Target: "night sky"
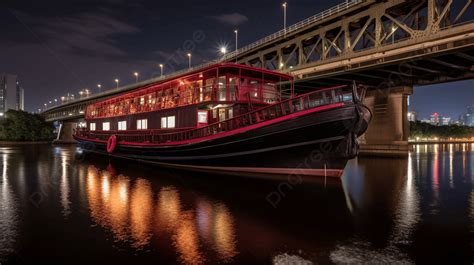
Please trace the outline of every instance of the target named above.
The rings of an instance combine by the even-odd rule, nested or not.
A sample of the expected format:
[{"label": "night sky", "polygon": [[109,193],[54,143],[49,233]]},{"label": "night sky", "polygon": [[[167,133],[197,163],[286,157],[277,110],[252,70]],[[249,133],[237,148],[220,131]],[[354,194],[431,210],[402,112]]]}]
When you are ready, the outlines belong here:
[{"label": "night sky", "polygon": [[[282,1],[259,0],[221,1],[213,0],[203,1],[115,0],[45,0],[39,1],[3,0],[0,6],[0,71],[18,75],[25,90],[26,109],[30,111],[35,111],[48,101],[68,93],[75,93],[84,88],[91,88],[97,92],[96,84],[101,83],[104,89],[115,87],[114,79],[119,77],[121,85],[135,82],[134,71],[140,72],[140,79],[147,79],[159,73],[158,63],[165,63],[165,73],[173,69],[178,70],[187,66],[187,58],[183,57],[183,46],[193,47],[193,65],[215,59],[218,55],[218,47],[223,44],[228,44],[229,50],[234,50],[234,29],[239,28],[239,47],[282,29],[283,19]],[[412,107],[418,110],[423,118],[436,111],[456,118],[464,111],[467,104],[474,103],[473,81],[460,82],[427,87],[415,88],[415,94],[411,99]],[[341,0],[288,0],[288,25],[292,24],[341,2]],[[170,56],[176,59],[170,61]]]}]

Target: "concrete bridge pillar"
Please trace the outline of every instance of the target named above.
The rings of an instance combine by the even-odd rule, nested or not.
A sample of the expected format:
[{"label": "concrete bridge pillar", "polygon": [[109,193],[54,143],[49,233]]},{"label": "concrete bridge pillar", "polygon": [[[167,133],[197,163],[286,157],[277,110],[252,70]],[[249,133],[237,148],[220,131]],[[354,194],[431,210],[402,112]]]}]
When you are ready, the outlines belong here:
[{"label": "concrete bridge pillar", "polygon": [[62,121],[64,122],[61,122],[58,134],[56,140],[53,142],[58,143],[75,143],[75,141],[73,137],[73,130],[77,127],[77,123],[75,122],[68,122]]},{"label": "concrete bridge pillar", "polygon": [[361,155],[392,156],[407,156],[411,148],[408,143],[409,132],[408,111],[408,96],[413,93],[413,87],[397,87],[381,90],[372,90],[367,92],[364,104],[370,108],[373,114],[373,118],[366,133],[361,138]]}]

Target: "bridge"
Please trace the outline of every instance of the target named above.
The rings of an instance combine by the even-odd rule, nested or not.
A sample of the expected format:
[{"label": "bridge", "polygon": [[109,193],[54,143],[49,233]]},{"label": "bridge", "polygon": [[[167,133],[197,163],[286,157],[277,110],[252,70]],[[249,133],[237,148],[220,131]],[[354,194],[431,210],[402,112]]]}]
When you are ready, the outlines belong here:
[{"label": "bridge", "polygon": [[[351,0],[341,4],[228,54],[222,60],[235,62],[268,69],[290,73],[296,77],[298,89],[311,89],[315,87],[333,85],[355,81],[370,87],[364,102],[373,110],[374,118],[368,131],[363,138],[363,152],[392,155],[406,155],[409,148],[408,142],[409,126],[407,119],[407,98],[412,92],[414,86],[419,86],[474,78],[474,39],[473,0]],[[72,132],[72,122],[84,117],[85,107],[89,104],[130,90],[202,67],[207,65],[201,65],[162,77],[108,91],[48,109],[42,113],[48,121],[60,121],[64,124],[62,137],[66,137]]]}]

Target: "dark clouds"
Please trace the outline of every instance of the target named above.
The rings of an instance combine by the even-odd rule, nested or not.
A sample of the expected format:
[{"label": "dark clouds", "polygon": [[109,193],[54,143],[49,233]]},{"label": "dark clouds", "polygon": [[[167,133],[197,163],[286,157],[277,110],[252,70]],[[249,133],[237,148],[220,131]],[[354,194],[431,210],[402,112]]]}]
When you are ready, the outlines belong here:
[{"label": "dark clouds", "polygon": [[233,13],[229,14],[223,14],[215,16],[211,16],[210,18],[218,21],[222,23],[226,23],[235,26],[242,24],[248,21],[249,20],[247,16],[237,13]]}]

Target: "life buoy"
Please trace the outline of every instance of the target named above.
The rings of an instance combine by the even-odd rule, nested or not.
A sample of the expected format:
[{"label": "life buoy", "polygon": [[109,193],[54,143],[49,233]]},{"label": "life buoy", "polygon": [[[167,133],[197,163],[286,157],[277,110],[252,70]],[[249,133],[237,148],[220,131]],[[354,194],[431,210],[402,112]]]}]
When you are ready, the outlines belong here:
[{"label": "life buoy", "polygon": [[116,135],[111,135],[108,140],[107,143],[107,149],[108,153],[112,153],[115,149],[117,143],[117,139]]}]

